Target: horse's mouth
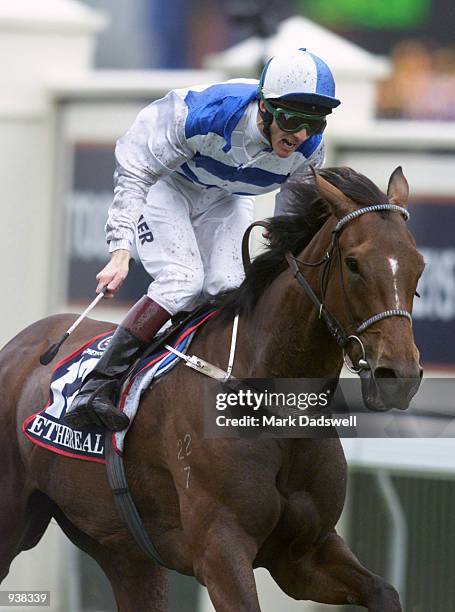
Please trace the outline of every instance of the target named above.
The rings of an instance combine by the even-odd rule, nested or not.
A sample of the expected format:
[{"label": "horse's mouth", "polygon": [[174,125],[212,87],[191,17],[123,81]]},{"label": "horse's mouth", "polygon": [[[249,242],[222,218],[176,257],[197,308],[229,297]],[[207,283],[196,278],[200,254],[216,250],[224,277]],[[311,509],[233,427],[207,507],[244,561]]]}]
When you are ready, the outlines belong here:
[{"label": "horse's mouth", "polygon": [[406,410],[409,406],[420,385],[421,377],[403,378],[389,377],[391,378],[376,377],[370,370],[361,375],[361,382],[362,394],[365,405],[368,409],[377,412],[385,412],[393,409],[402,410]]}]

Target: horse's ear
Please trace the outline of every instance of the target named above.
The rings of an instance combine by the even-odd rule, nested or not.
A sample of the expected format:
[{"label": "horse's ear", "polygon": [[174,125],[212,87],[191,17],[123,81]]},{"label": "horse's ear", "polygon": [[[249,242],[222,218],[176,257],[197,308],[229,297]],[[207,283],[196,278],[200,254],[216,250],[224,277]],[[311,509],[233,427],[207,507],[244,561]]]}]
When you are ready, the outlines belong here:
[{"label": "horse's ear", "polygon": [[403,207],[407,207],[409,195],[409,185],[403,173],[401,166],[398,166],[392,173],[389,180],[387,191],[387,195],[391,203],[399,205]]},{"label": "horse's ear", "polygon": [[356,209],[357,207],[353,201],[351,200],[336,187],[319,175],[316,172],[312,166],[311,169],[315,181],[315,185],[317,190],[323,199],[327,201],[333,214],[339,219]]}]

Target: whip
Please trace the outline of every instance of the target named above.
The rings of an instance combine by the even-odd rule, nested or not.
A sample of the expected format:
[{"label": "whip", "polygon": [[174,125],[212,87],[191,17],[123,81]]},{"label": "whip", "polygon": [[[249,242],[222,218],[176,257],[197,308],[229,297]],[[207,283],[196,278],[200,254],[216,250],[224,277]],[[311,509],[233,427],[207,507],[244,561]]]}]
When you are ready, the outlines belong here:
[{"label": "whip", "polygon": [[39,359],[41,365],[47,365],[53,360],[62,345],[70,335],[90,312],[107,293],[107,287],[103,287],[97,296],[77,319],[68,329],[63,335],[60,340],[49,347],[46,352],[41,355]]}]

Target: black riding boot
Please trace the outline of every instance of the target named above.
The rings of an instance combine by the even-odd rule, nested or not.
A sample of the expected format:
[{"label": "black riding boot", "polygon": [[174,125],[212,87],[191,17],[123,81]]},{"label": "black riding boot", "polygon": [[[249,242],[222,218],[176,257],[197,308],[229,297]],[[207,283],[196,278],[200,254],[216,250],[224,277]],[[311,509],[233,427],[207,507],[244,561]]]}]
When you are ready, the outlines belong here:
[{"label": "black riding boot", "polygon": [[94,423],[113,431],[120,431],[129,426],[129,417],[117,408],[122,377],[135,360],[139,358],[162,325],[169,319],[171,315],[147,296],[144,296],[132,307],[116,331],[109,344],[96,366],[87,377],[69,409],[64,419],[67,424],[75,428]]}]

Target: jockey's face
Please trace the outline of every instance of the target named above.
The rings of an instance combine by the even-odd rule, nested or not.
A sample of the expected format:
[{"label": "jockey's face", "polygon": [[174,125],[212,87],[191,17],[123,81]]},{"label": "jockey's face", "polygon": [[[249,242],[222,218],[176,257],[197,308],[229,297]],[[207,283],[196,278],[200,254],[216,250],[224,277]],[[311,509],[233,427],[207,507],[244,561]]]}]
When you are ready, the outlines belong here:
[{"label": "jockey's face", "polygon": [[[308,139],[309,135],[305,128],[297,132],[286,132],[280,129],[274,119],[270,127],[270,137],[272,149],[278,157],[285,158],[290,156],[304,142]],[[258,124],[263,133],[263,123],[261,117],[259,116]],[[261,111],[265,112],[265,107],[262,100],[259,102]]]},{"label": "jockey's face", "polygon": [[282,131],[277,125],[275,119],[270,126],[270,131],[271,145],[275,153],[278,157],[285,158],[292,154],[301,144],[306,141],[309,136],[306,129],[302,129],[301,131],[292,133]]}]

